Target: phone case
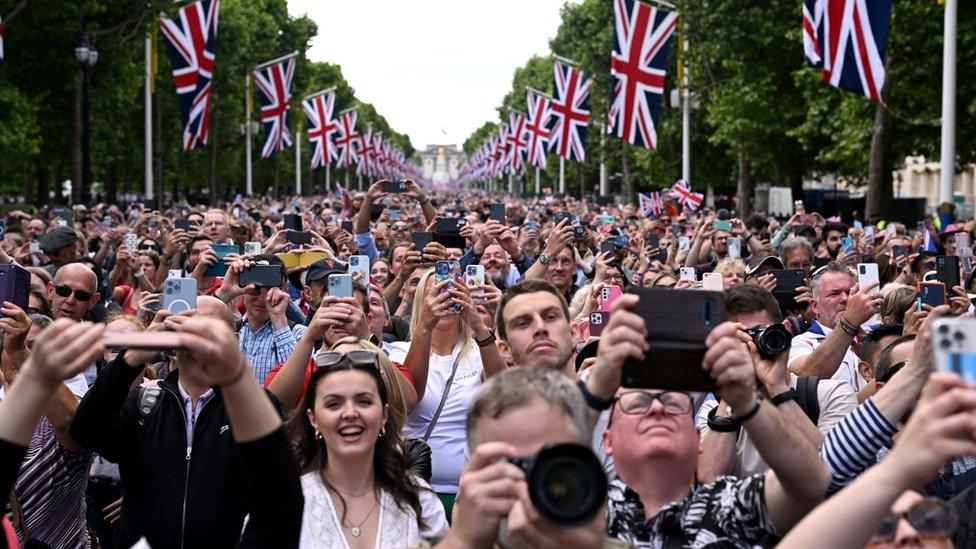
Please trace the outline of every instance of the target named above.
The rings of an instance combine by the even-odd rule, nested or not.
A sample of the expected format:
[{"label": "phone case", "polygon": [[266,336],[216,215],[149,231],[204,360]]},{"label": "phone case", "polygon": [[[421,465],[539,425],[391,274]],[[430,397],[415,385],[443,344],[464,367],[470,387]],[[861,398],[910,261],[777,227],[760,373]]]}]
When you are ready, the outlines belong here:
[{"label": "phone case", "polygon": [[127,251],[130,253],[134,252],[136,249],[138,237],[135,233],[127,233],[124,238],[124,245]]},{"label": "phone case", "polygon": [[370,267],[369,257],[364,255],[349,256],[348,273],[353,276],[354,282],[369,283]]},{"label": "phone case", "polygon": [[353,288],[352,277],[349,275],[344,275],[336,274],[328,276],[328,295],[338,297],[352,297],[353,293]]},{"label": "phone case", "polygon": [[[865,288],[871,283],[876,283],[880,281],[878,265],[869,263],[859,263],[857,266],[858,288],[863,290]],[[876,285],[875,290],[878,289]]]},{"label": "phone case", "polygon": [[679,273],[680,271],[680,279],[683,280],[697,281],[697,275],[694,267],[681,267]]},{"label": "phone case", "polygon": [[728,240],[728,254],[730,258],[737,259],[741,259],[741,243],[739,237],[730,237]]},{"label": "phone case", "polygon": [[701,365],[706,350],[705,339],[710,331],[725,320],[724,294],[720,292],[692,291],[679,291],[657,288],[634,288],[632,292],[640,297],[638,304],[630,310],[644,319],[648,334],[647,340],[650,347],[644,362],[629,360],[623,367],[622,385],[626,387],[650,388],[665,390],[714,391],[717,385]]},{"label": "phone case", "polygon": [[17,265],[11,264],[2,264],[0,267],[0,303],[7,301],[12,303],[26,311],[29,305],[29,296],[31,284],[31,276],[29,271]]},{"label": "phone case", "polygon": [[193,278],[171,278],[164,281],[164,286],[162,302],[162,308],[177,313],[182,312],[196,308],[197,292],[197,280]]},{"label": "phone case", "polygon": [[211,247],[217,255],[217,262],[206,270],[205,275],[210,276],[225,276],[228,269],[228,265],[224,261],[227,256],[231,254],[240,254],[240,246],[233,244],[212,244]]},{"label": "phone case", "polygon": [[598,310],[603,311],[609,311],[613,302],[623,293],[619,285],[603,285],[600,292],[600,305]]},{"label": "phone case", "polygon": [[491,204],[490,209],[490,218],[499,222],[503,224],[505,223],[505,204]]},{"label": "phone case", "polygon": [[466,271],[465,284],[470,287],[477,285],[485,285],[485,273],[484,266],[480,265],[468,265]]},{"label": "phone case", "polygon": [[591,313],[589,317],[589,337],[601,337],[603,329],[609,322],[611,314],[609,310],[599,310]]},{"label": "phone case", "polygon": [[935,366],[937,370],[952,372],[961,376],[969,384],[976,382],[976,319],[957,317],[943,317],[934,321],[931,327],[932,341],[935,358]]},{"label": "phone case", "polygon": [[239,285],[242,287],[252,284],[257,287],[265,287],[269,288],[276,287],[280,287],[284,280],[284,271],[279,265],[255,265],[239,274]]},{"label": "phone case", "polygon": [[934,307],[940,306],[946,304],[946,288],[944,284],[940,282],[920,282],[918,285],[918,295],[922,303]]},{"label": "phone case", "polygon": [[936,266],[937,280],[944,283],[947,289],[951,291],[953,287],[961,285],[959,273],[960,271],[960,261],[958,256],[936,256]]},{"label": "phone case", "polygon": [[[438,261],[435,265],[435,282],[439,283],[445,280],[461,280],[462,274],[460,263],[456,261]],[[456,313],[461,311],[460,305],[453,305],[447,309]],[[447,286],[440,291],[446,291]]]},{"label": "phone case", "polygon": [[704,273],[702,278],[703,286],[703,290],[710,291],[716,291],[720,292],[724,290],[724,282],[722,274],[718,273]]}]

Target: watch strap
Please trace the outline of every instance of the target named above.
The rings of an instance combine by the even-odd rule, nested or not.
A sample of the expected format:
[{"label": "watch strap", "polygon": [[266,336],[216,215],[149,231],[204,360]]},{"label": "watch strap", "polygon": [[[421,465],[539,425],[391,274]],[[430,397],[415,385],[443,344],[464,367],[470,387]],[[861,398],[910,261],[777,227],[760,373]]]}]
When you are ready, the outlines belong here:
[{"label": "watch strap", "polygon": [[778,394],[770,398],[770,402],[775,406],[779,406],[791,400],[797,400],[798,396],[797,392],[792,388],[788,389],[788,390]]},{"label": "watch strap", "polygon": [[608,399],[604,399],[592,394],[588,389],[584,381],[578,381],[578,386],[586,404],[592,409],[602,412],[611,408],[616,400],[614,396]]},{"label": "watch strap", "polygon": [[717,416],[718,404],[709,411],[707,418],[707,424],[710,430],[717,432],[729,433],[738,432],[741,426],[739,422],[733,417],[721,417]]}]

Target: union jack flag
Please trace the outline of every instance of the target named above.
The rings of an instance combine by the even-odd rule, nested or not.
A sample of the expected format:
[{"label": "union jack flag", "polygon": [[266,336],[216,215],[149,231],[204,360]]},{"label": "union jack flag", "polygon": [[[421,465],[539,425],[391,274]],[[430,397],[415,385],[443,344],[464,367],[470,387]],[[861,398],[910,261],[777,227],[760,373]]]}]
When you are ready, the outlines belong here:
[{"label": "union jack flag", "polygon": [[697,210],[701,205],[704,199],[702,194],[692,192],[689,184],[683,180],[678,180],[670,190],[670,194],[672,198],[676,199],[678,203],[688,207],[693,210]]},{"label": "union jack flag", "polygon": [[2,16],[0,16],[0,61],[2,61],[4,57],[4,47],[3,43],[4,31],[4,27],[2,21]]},{"label": "union jack flag", "polygon": [[510,173],[516,173],[522,170],[524,165],[523,162],[527,146],[525,138],[525,114],[513,109],[510,113],[510,120],[509,131],[506,137],[507,158],[506,163]]},{"label": "union jack flag", "polygon": [[507,154],[508,156],[507,145],[508,126],[500,123],[498,136],[495,141],[495,155],[493,158],[493,165],[492,174],[494,177],[499,178],[508,173]]},{"label": "union jack flag", "polygon": [[657,142],[656,124],[664,88],[670,39],[676,27],[678,14],[635,0],[614,0],[614,49],[611,55],[611,73],[615,81],[609,115],[608,131],[632,144],[654,149]]},{"label": "union jack flag", "polygon": [[875,101],[879,100],[885,76],[886,51],[893,0],[803,0],[803,25],[805,54],[811,65],[821,68],[823,81],[833,86],[865,96]]},{"label": "union jack flag", "polygon": [[550,103],[551,99],[547,96],[533,91],[527,91],[527,119],[526,128],[527,142],[526,146],[527,152],[527,162],[540,169],[546,169],[547,162],[546,151],[550,132],[548,128],[550,116]]},{"label": "union jack flag", "polygon": [[[172,66],[173,78],[179,101],[183,125],[183,150],[189,150],[206,145],[208,136],[211,90],[213,75],[219,8],[219,0],[199,0],[180,9],[178,21],[161,16],[160,26],[167,43]],[[2,44],[0,44],[0,57],[2,57]]]},{"label": "union jack flag", "polygon": [[357,164],[359,160],[361,140],[356,128],[358,116],[358,111],[354,108],[349,108],[339,113],[339,132],[336,138],[336,143],[338,151],[337,167],[345,167]]},{"label": "union jack flag", "polygon": [[385,164],[386,162],[386,155],[384,149],[384,141],[381,132],[376,132],[373,137],[374,143],[373,142],[374,152],[374,163],[376,175],[382,175],[382,174],[386,168]]},{"label": "union jack flag", "polygon": [[262,158],[268,158],[276,152],[281,151],[291,146],[292,142],[290,132],[287,125],[287,117],[291,102],[291,86],[297,58],[293,56],[285,60],[254,71],[254,80],[259,93],[259,98],[261,105],[261,113],[264,124],[265,134],[265,141],[262,151]]},{"label": "union jack flag", "polygon": [[372,123],[367,123],[365,131],[362,138],[362,146],[360,150],[360,157],[356,172],[357,174],[372,177],[377,174],[376,165],[376,154],[377,148],[374,139],[374,135],[378,136],[379,132],[373,133]]},{"label": "union jack flag", "polygon": [[551,136],[549,140],[550,150],[565,158],[581,163],[585,161],[585,150],[584,146],[589,118],[588,93],[593,82],[593,78],[583,81],[583,72],[557,59],[554,63],[555,94],[550,103],[551,113]]},{"label": "union jack flag", "polygon": [[660,192],[655,191],[648,193],[638,193],[640,211],[642,215],[649,217],[655,217],[659,216],[664,212],[665,206],[663,198]]},{"label": "union jack flag", "polygon": [[308,98],[303,101],[303,107],[309,121],[308,138],[312,148],[311,165],[312,169],[323,167],[337,158],[337,153],[334,141],[334,134],[338,132],[338,127],[333,117],[335,98],[334,88],[330,88],[322,93]]}]

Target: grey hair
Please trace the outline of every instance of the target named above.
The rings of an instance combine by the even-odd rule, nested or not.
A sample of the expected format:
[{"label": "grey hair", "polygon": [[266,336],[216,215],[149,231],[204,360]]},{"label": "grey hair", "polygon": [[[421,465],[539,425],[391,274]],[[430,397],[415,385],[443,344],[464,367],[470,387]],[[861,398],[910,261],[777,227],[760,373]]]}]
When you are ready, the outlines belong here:
[{"label": "grey hair", "polygon": [[815,257],[815,252],[813,246],[807,239],[800,237],[791,237],[782,241],[780,245],[780,259],[784,265],[786,264],[788,255],[791,251],[802,247],[806,249],[809,257],[811,261]]},{"label": "grey hair", "polygon": [[37,326],[39,329],[43,329],[53,323],[53,320],[49,317],[45,315],[38,313],[34,313],[29,315],[28,315],[33,324]]},{"label": "grey hair", "polygon": [[856,280],[855,277],[850,268],[842,263],[836,261],[832,261],[823,267],[817,270],[816,274],[813,276],[811,284],[811,293],[815,296],[817,296],[821,280],[826,273],[842,273],[848,275],[852,280]]},{"label": "grey hair", "polygon": [[512,367],[492,376],[475,395],[469,408],[466,420],[467,439],[469,450],[473,451],[478,444],[477,427],[481,419],[485,417],[497,418],[509,411],[526,406],[536,400],[543,401],[564,412],[576,428],[579,444],[590,445],[592,430],[589,419],[588,408],[577,385],[563,373],[553,370],[530,367]]}]

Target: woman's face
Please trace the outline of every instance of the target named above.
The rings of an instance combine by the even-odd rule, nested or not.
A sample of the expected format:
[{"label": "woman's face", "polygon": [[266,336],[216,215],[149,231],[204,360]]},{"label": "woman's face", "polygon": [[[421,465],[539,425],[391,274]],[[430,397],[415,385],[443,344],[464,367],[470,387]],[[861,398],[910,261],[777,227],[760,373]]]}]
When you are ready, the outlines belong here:
[{"label": "woman's face", "polygon": [[[677,280],[670,276],[666,276],[657,280],[654,286],[659,287],[673,287],[677,282]],[[647,279],[646,287],[650,285],[651,279]]]},{"label": "woman's face", "polygon": [[[122,319],[117,319],[106,324],[105,329],[106,332],[115,333],[129,333],[142,331],[139,328],[130,322]],[[110,362],[116,358],[118,354],[118,349],[110,349],[106,348],[103,353],[103,357],[106,362]]]},{"label": "woman's face", "polygon": [[155,264],[150,256],[142,255],[139,259],[140,264],[145,274],[145,278],[150,281],[155,280],[156,268]]},{"label": "woman's face", "polygon": [[[372,454],[387,416],[387,406],[383,404],[374,378],[365,372],[353,370],[342,370],[327,375],[319,380],[315,388],[314,408],[307,411],[308,419],[314,429],[321,434],[330,461],[338,457],[345,458],[368,457]],[[358,346],[341,346],[335,351],[344,352]]]},{"label": "woman's face", "polygon": [[722,273],[723,279],[723,287],[728,288],[741,283],[745,276],[745,272],[735,267],[729,267]]},{"label": "woman's face", "polygon": [[389,267],[385,262],[379,261],[372,265],[370,275],[371,279],[380,287],[383,288],[387,284],[389,277]]}]

